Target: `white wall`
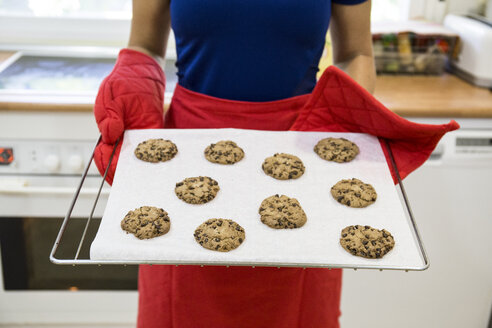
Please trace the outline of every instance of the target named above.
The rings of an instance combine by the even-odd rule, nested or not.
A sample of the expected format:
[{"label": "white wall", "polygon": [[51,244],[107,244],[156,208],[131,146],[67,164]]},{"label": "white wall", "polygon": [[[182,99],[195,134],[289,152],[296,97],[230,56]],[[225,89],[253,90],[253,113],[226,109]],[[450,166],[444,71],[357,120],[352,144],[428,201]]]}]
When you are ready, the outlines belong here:
[{"label": "white wall", "polygon": [[418,18],[424,18],[428,20],[440,23],[442,22],[446,14],[450,13],[459,14],[476,14],[478,13],[483,14],[486,0],[447,0],[443,1],[437,0],[410,0],[408,5],[409,7],[409,18],[413,19]]}]

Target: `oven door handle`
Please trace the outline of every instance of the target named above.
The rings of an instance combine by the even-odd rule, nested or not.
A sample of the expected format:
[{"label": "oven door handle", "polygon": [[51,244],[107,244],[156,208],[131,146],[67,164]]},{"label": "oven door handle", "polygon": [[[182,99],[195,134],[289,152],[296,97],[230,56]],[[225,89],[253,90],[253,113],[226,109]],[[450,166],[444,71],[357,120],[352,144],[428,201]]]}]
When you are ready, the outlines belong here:
[{"label": "oven door handle", "polygon": [[[7,195],[71,195],[75,194],[76,188],[68,187],[44,187],[22,186],[0,186],[0,194]],[[99,188],[85,188],[80,191],[80,195],[97,196]],[[104,188],[100,191],[102,195],[109,195],[109,188]]]}]

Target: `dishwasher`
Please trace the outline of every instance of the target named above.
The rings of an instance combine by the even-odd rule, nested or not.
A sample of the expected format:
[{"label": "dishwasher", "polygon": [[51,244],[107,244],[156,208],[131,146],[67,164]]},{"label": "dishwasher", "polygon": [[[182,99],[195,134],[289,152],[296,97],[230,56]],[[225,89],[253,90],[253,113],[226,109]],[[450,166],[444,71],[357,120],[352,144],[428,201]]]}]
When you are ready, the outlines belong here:
[{"label": "dishwasher", "polygon": [[[430,268],[422,272],[408,272],[360,270],[344,270],[340,327],[404,327],[492,328],[492,187],[492,119],[457,119],[462,128],[445,135],[425,164],[405,179],[404,183],[430,262]],[[410,119],[415,122],[436,124],[446,122],[447,119]]]}]

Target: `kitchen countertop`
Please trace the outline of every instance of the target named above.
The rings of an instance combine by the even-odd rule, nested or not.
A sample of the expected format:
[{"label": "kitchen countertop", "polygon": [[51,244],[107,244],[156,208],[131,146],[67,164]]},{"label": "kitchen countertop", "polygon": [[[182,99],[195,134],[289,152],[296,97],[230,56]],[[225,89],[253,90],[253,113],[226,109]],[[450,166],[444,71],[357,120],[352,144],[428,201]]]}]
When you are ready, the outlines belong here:
[{"label": "kitchen countertop", "polygon": [[387,107],[401,116],[408,117],[428,117],[475,118],[492,118],[492,92],[487,89],[476,87],[464,81],[453,75],[444,73],[442,76],[427,76],[383,75],[377,77],[375,97]]},{"label": "kitchen countertop", "polygon": [[[401,116],[408,117],[437,117],[460,118],[492,118],[492,92],[487,89],[475,87],[453,75],[445,74],[441,76],[382,75],[377,77],[375,97],[389,109]],[[72,111],[79,112],[92,111],[92,105],[84,104],[65,104],[5,102],[0,99],[0,110],[39,111]],[[0,52],[0,63],[10,57],[14,52]]]}]

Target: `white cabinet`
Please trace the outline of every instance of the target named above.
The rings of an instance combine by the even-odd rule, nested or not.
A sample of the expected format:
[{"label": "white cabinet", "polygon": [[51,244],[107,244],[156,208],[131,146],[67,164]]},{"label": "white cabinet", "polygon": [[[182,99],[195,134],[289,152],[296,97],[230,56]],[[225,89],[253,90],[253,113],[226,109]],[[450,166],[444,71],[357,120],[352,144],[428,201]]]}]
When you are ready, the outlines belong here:
[{"label": "white cabinet", "polygon": [[[430,161],[409,176],[404,182],[414,215],[430,260],[430,268],[423,272],[345,270],[343,283],[341,328],[357,327],[400,328],[433,328],[437,327],[456,328],[487,328],[492,308],[492,154],[492,131],[471,131],[461,130],[447,135],[441,143],[440,158]],[[460,146],[457,137],[466,138],[472,145]],[[475,145],[472,139],[481,135],[483,146]]]}]

